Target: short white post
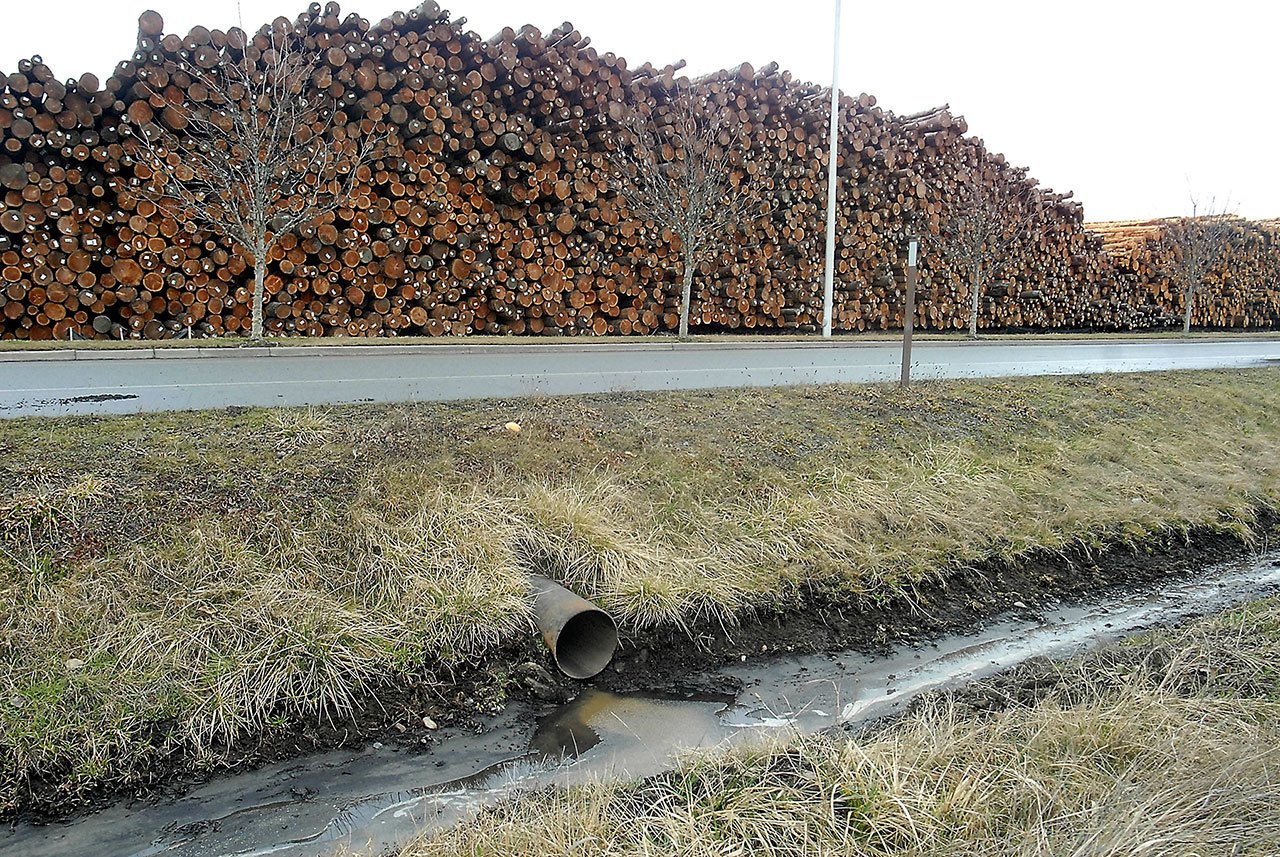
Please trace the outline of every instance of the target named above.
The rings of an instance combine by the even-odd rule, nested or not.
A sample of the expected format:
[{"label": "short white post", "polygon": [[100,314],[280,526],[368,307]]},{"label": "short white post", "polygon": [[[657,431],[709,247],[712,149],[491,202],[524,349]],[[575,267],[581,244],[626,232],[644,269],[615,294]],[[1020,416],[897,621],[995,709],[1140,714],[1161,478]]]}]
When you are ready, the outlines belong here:
[{"label": "short white post", "polygon": [[909,239],[908,252],[907,285],[906,306],[904,312],[904,331],[901,374],[901,386],[905,387],[909,386],[910,378],[912,340],[916,299],[917,258],[918,250],[918,240],[913,237]]}]

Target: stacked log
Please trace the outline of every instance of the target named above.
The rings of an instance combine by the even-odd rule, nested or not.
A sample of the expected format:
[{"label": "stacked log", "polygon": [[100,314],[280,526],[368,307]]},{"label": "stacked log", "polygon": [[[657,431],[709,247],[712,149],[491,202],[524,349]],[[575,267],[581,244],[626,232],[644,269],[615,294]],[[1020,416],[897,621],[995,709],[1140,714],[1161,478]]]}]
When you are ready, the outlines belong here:
[{"label": "stacked log", "polygon": [[[619,144],[619,121],[635,110],[666,118],[678,89],[740,131],[743,145],[734,162],[742,180],[759,186],[768,205],[720,243],[721,252],[697,271],[691,317],[702,330],[813,331],[821,322],[829,89],[795,80],[774,63],[759,69],[747,64],[688,82],[678,66],[629,66],[566,23],[545,34],[530,25],[483,38],[431,1],[373,24],[332,4],[311,6],[293,20],[279,18],[252,34],[195,27],[185,36],[166,34],[159,14],[142,14],[135,52],[103,83],[89,75],[61,83],[37,56],[4,78],[0,94],[0,334],[6,338],[161,338],[234,334],[249,330],[251,260],[220,236],[191,229],[140,191],[148,176],[128,127],[155,125],[181,135],[184,109],[208,97],[189,69],[214,67],[224,56],[259,55],[283,39],[321,58],[312,87],[336,105],[331,144],[342,147],[375,134],[386,142],[345,206],[283,238],[267,263],[267,329],[275,335],[368,336],[499,334],[643,335],[675,328],[679,309],[679,238],[628,212],[606,155]],[[990,152],[947,107],[899,117],[865,94],[840,99],[836,329],[852,331],[901,327],[903,320],[902,248],[907,234],[937,234],[946,201],[965,182],[1029,186],[1038,224],[1018,245],[1002,279],[982,295],[982,328],[1129,329],[1158,326],[1176,313],[1176,297],[1153,290],[1129,261],[1114,261],[1106,235],[1091,231],[1072,196],[1036,187],[1023,170]],[[916,324],[925,329],[961,329],[968,318],[968,277],[926,252]],[[1241,296],[1218,319],[1274,326],[1280,314],[1274,295],[1255,296],[1241,279]]]},{"label": "stacked log", "polygon": [[[1202,284],[1196,286],[1192,317],[1194,326],[1209,329],[1269,329],[1277,327],[1280,313],[1280,220],[1252,221],[1230,216],[1221,218],[1231,226],[1227,247]],[[1102,237],[1104,248],[1115,266],[1133,286],[1129,300],[1159,324],[1167,325],[1179,322],[1185,309],[1185,293],[1174,283],[1181,236],[1193,221],[1189,218],[1165,218],[1140,221],[1117,221],[1089,224],[1089,228]]]}]

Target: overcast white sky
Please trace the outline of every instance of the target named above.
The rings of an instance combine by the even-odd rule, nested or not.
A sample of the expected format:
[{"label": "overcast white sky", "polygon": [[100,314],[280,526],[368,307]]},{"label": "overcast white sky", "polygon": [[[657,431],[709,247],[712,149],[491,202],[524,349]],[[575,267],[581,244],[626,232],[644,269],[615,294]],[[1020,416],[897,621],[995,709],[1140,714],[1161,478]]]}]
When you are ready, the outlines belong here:
[{"label": "overcast white sky", "polygon": [[[1186,213],[1189,191],[1231,198],[1240,214],[1253,217],[1280,217],[1280,105],[1276,54],[1280,4],[1266,0],[1165,0],[1062,0],[1010,2],[918,0],[909,3],[844,1],[841,88],[854,93],[868,91],[896,113],[911,112],[946,102],[969,119],[970,131],[1057,190],[1074,190],[1091,221]],[[601,50],[623,55],[633,65],[687,59],[694,73],[750,61],[758,67],[774,59],[801,79],[830,81],[833,0],[625,0],[465,0],[443,4],[483,36],[531,21],[545,31],[569,19]],[[0,0],[0,70],[13,71],[19,58],[40,54],[61,79],[91,71],[104,78],[133,48],[138,13],[149,3],[166,18],[166,31],[184,34],[195,23],[222,30],[237,23],[237,0]],[[280,14],[292,18],[307,5],[303,0],[239,0],[244,26],[250,30]],[[418,0],[353,0],[342,7],[376,21],[395,10],[411,8]]]}]

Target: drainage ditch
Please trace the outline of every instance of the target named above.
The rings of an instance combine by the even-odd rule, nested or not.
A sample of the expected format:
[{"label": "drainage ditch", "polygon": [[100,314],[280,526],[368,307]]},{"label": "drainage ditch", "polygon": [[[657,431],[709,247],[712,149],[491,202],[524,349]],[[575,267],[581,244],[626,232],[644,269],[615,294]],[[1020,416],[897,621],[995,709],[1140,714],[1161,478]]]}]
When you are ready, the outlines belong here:
[{"label": "drainage ditch", "polygon": [[771,735],[811,731],[893,715],[921,693],[1004,671],[1037,656],[1063,657],[1155,627],[1170,625],[1280,592],[1280,552],[1211,568],[1193,576],[1115,596],[1037,611],[1020,607],[974,632],[943,637],[931,643],[904,645],[883,655],[844,652],[764,659],[730,665],[719,672],[744,688],[737,695],[675,692],[616,694],[586,686],[573,701],[538,719],[524,704],[511,704],[482,734],[452,736],[425,753],[379,746],[324,753],[205,783],[180,799],[151,804],[119,805],[67,823],[44,826],[19,825],[0,835],[0,851],[11,857],[130,855],[327,857],[345,853],[384,854],[420,834],[454,825],[482,808],[532,789],[642,778],[670,769],[681,753],[759,739]]}]

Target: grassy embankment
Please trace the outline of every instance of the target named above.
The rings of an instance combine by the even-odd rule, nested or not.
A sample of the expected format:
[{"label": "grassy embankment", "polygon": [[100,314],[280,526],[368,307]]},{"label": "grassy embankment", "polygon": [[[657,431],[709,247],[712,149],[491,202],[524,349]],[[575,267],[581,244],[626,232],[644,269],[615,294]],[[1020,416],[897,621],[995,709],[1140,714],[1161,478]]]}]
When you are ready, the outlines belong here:
[{"label": "grassy embankment", "polygon": [[[909,391],[880,387],[680,393],[424,406],[267,410],[0,423],[0,800],[0,812],[55,795],[70,803],[90,787],[142,779],[174,751],[198,762],[215,760],[227,743],[305,719],[345,717],[373,681],[488,655],[499,643],[530,633],[524,583],[531,568],[560,577],[617,613],[624,630],[736,620],[754,604],[796,601],[815,588],[844,597],[882,598],[975,561],[1080,543],[1100,546],[1203,525],[1246,534],[1256,509],[1280,507],[1280,371],[925,384]],[[519,436],[501,428],[512,418],[524,426]]]},{"label": "grassy embankment", "polygon": [[1270,601],[1061,666],[1029,700],[1010,694],[991,711],[966,704],[966,692],[933,698],[904,718],[865,734],[833,733],[688,758],[673,772],[636,785],[602,786],[528,794],[440,837],[410,845],[400,857],[456,857],[681,855],[685,857],[855,855],[870,857],[1104,857],[1261,857],[1280,853],[1280,604]]}]

